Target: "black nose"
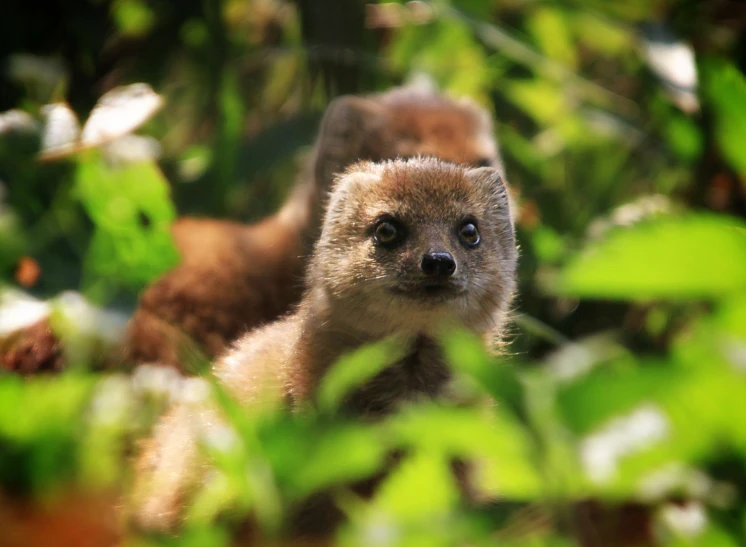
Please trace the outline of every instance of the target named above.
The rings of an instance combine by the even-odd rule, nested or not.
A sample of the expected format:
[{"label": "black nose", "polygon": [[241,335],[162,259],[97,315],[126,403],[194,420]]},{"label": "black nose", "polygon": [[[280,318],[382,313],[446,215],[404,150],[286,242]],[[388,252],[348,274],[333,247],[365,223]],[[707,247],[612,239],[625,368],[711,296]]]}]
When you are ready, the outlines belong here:
[{"label": "black nose", "polygon": [[430,276],[447,277],[452,275],[456,269],[456,262],[450,253],[444,252],[429,252],[422,256],[421,269],[426,275]]}]

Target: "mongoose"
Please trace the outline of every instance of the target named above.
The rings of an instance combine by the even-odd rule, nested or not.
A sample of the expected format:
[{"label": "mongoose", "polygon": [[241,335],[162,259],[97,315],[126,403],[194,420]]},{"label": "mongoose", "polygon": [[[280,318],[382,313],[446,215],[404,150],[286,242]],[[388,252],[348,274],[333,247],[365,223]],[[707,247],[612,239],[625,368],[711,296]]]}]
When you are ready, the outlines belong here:
[{"label": "mongoose", "polygon": [[[265,396],[267,387],[295,410],[312,403],[325,372],[340,356],[364,344],[394,336],[405,349],[401,358],[349,396],[343,408],[348,413],[372,418],[385,415],[411,399],[447,397],[451,374],[434,339],[442,328],[451,324],[460,325],[484,338],[486,345],[499,338],[515,286],[517,252],[507,190],[498,171],[493,168],[470,168],[433,159],[418,158],[380,163],[358,162],[339,177],[331,194],[320,237],[308,267],[306,292],[295,313],[246,335],[213,366],[221,384],[243,404],[250,405]],[[160,422],[141,459],[138,481],[142,502],[136,509],[136,519],[142,526],[168,529],[176,522],[186,489],[196,483],[201,465],[196,439],[220,422],[213,413],[179,406]],[[297,526],[299,530],[319,529],[319,521],[337,518],[328,499],[309,511],[314,517],[299,514]]]},{"label": "mongoose", "polygon": [[499,173],[493,168],[470,169],[432,159],[418,158],[380,163],[360,162],[342,175],[331,196],[320,239],[310,263],[307,278],[308,290],[295,313],[241,339],[233,350],[219,360],[213,371],[241,402],[250,402],[257,387],[256,378],[265,377],[263,366],[275,376],[292,406],[312,399],[325,370],[343,354],[359,346],[392,335],[404,336],[411,344],[412,354],[403,362],[383,373],[391,377],[374,381],[350,402],[360,412],[378,414],[388,412],[401,401],[416,395],[438,396],[449,377],[432,340],[443,327],[453,322],[485,337],[486,342],[498,334],[515,286],[516,248],[506,188]]},{"label": "mongoose", "polygon": [[157,362],[189,369],[185,362],[192,349],[208,358],[215,356],[241,335],[288,312],[302,294],[304,269],[311,246],[318,236],[328,189],[334,175],[358,160],[378,161],[400,157],[429,156],[467,165],[502,167],[490,117],[485,110],[468,100],[452,100],[435,92],[403,87],[365,97],[346,96],[333,100],[324,116],[310,166],[286,203],[278,213],[252,225],[206,219],[184,218],[174,224],[173,233],[182,258],[182,263],[144,291],[130,326],[126,344],[126,362]]}]

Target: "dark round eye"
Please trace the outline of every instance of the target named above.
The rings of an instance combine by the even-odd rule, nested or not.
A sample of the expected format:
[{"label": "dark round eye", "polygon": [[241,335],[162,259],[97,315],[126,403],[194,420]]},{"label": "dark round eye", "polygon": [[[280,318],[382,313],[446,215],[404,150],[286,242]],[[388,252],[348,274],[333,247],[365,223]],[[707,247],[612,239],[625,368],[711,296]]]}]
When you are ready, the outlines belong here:
[{"label": "dark round eye", "polygon": [[395,223],[388,221],[381,221],[376,226],[374,236],[376,243],[386,246],[392,245],[398,242],[403,235],[402,231]]},{"label": "dark round eye", "polygon": [[474,246],[478,245],[481,239],[479,232],[475,224],[471,222],[467,222],[462,225],[459,231],[459,237],[466,245],[474,247]]}]

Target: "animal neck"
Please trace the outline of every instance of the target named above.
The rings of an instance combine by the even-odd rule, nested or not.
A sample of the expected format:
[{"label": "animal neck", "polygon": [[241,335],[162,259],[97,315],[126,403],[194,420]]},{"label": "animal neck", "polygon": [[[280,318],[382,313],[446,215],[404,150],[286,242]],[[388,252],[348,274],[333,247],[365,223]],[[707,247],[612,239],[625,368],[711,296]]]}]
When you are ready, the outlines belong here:
[{"label": "animal neck", "polygon": [[414,401],[440,398],[445,392],[453,374],[445,363],[440,347],[434,340],[425,336],[415,336],[406,341],[408,345],[404,355],[378,373],[370,380],[348,395],[343,404],[343,408],[347,413],[374,418],[385,417],[404,405]]},{"label": "animal neck", "polygon": [[[431,337],[421,334],[399,334],[393,334],[402,349],[395,360],[362,386],[351,393],[343,403],[343,409],[350,414],[378,417],[386,415],[404,403],[421,398],[435,398],[442,394],[451,377],[451,372],[445,364],[440,347]],[[299,343],[299,351],[305,356],[302,360],[307,365],[293,381],[293,397],[297,402],[311,400],[331,367],[339,358],[364,346],[382,340],[388,336],[366,332],[362,325],[356,325],[339,320],[331,310],[316,302],[316,308],[310,307],[301,311],[306,328],[302,329],[303,334]]]}]

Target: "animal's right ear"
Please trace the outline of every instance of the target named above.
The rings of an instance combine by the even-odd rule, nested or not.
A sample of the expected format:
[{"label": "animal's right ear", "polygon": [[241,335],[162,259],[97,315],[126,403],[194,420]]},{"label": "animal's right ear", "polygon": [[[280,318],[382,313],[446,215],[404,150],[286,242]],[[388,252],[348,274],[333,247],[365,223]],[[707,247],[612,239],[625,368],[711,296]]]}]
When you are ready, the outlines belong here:
[{"label": "animal's right ear", "polygon": [[325,192],[331,187],[336,175],[344,172],[346,168],[356,161],[376,158],[371,157],[381,146],[376,142],[381,139],[381,130],[384,124],[386,113],[386,108],[373,100],[354,96],[344,96],[336,99],[330,103],[323,117],[319,134],[317,140],[314,161],[314,174],[317,192]]}]

